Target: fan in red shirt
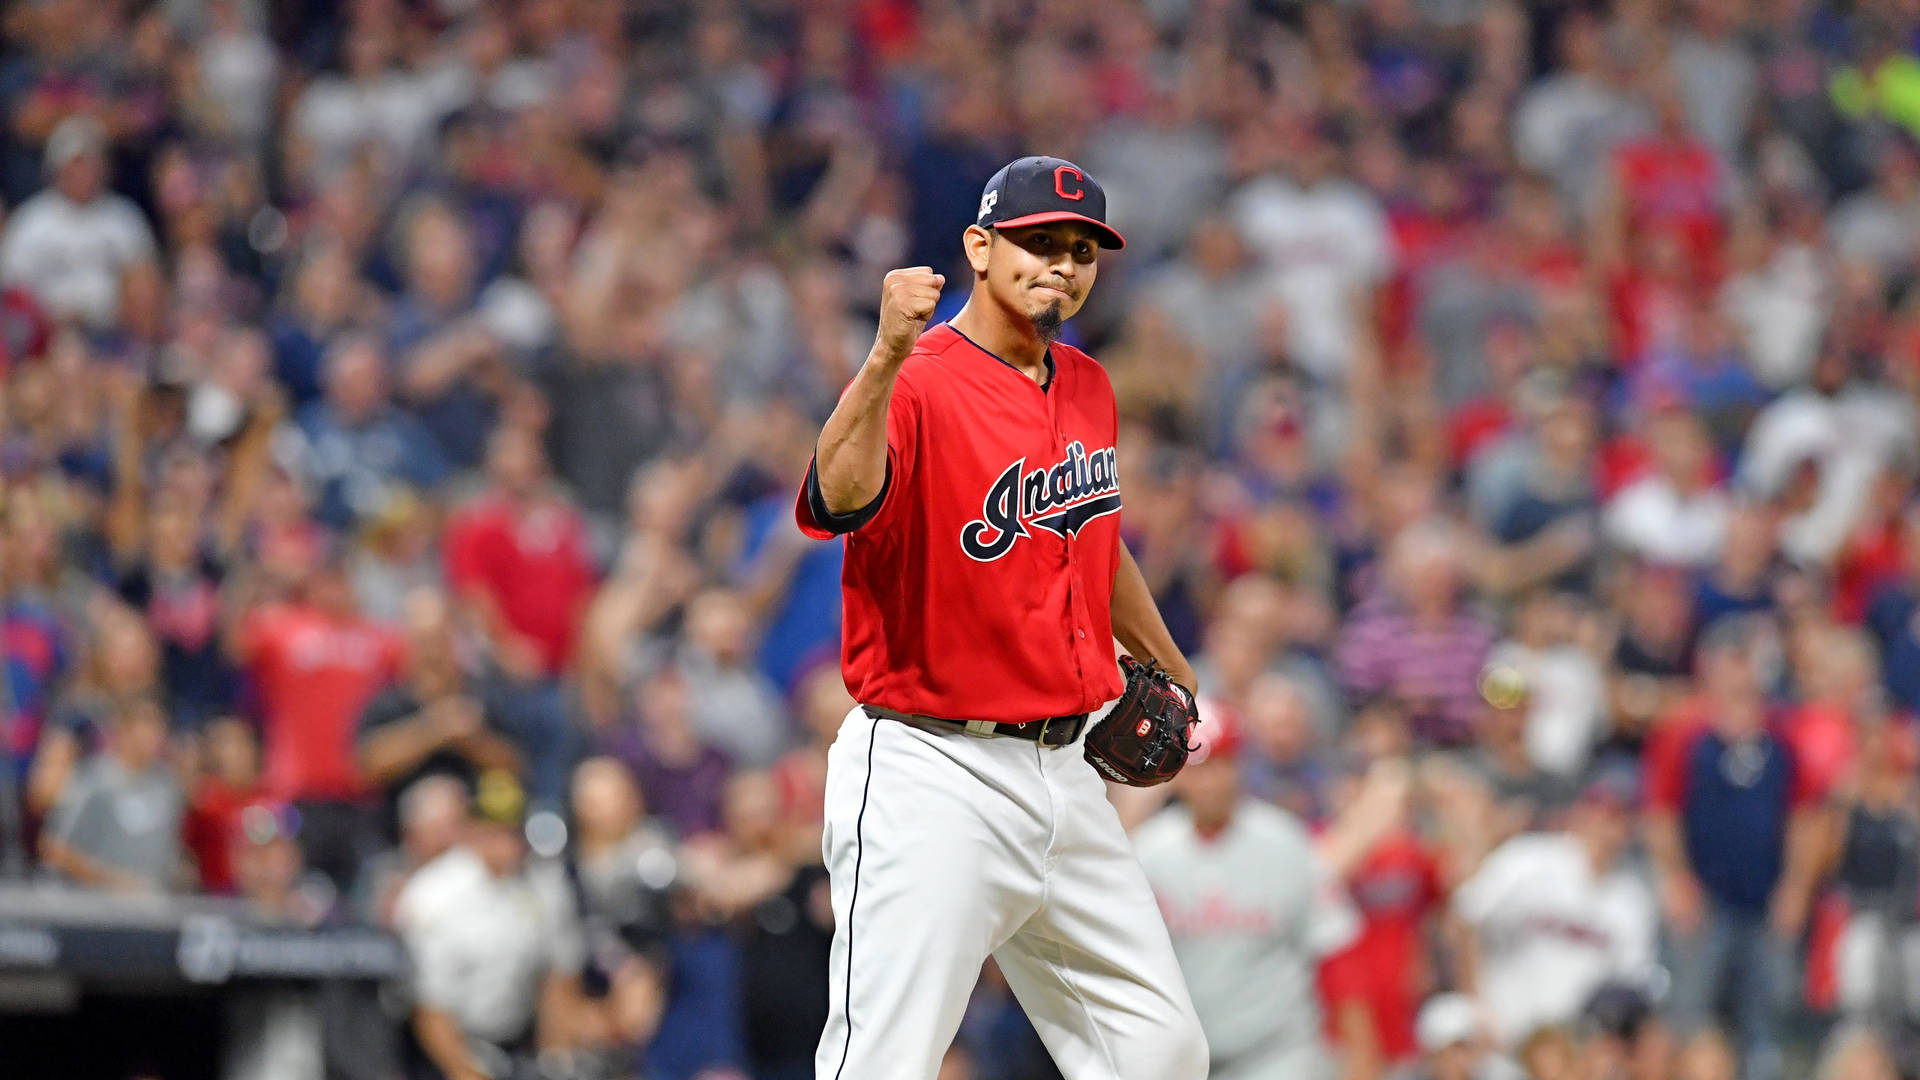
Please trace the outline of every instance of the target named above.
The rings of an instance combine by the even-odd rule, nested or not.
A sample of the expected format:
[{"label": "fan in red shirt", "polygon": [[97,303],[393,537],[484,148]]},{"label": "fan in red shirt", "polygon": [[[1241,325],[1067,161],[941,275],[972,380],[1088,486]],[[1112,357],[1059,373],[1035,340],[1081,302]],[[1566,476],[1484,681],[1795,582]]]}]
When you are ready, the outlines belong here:
[{"label": "fan in red shirt", "polygon": [[1415,1052],[1414,1023],[1426,980],[1423,957],[1425,921],[1445,896],[1437,861],[1420,837],[1402,827],[1376,845],[1348,875],[1349,890],[1363,920],[1360,935],[1348,948],[1326,959],[1321,968],[1321,992],[1325,1005],[1330,1037],[1354,1054],[1362,1041],[1370,1041],[1377,1061],[1389,1064],[1404,1061]]},{"label": "fan in red shirt", "polygon": [[266,790],[272,797],[294,803],[305,821],[300,837],[308,862],[343,886],[350,882],[373,839],[373,814],[364,801],[365,787],[353,754],[358,719],[372,698],[400,672],[403,648],[398,636],[360,615],[342,565],[336,557],[317,570],[303,584],[294,603],[264,605],[247,614],[235,637],[235,655],[252,679],[262,719]]},{"label": "fan in red shirt", "polygon": [[544,453],[533,434],[514,428],[502,428],[489,443],[487,466],[493,488],[450,521],[445,540],[447,575],[469,613],[490,637],[496,661],[506,673],[524,681],[552,678],[562,672],[572,652],[582,614],[594,587],[596,575],[589,553],[585,521],[575,507],[551,487]]},{"label": "fan in red shirt", "polygon": [[1613,166],[1616,204],[1608,209],[1617,242],[1669,230],[1680,238],[1694,282],[1705,285],[1718,279],[1723,238],[1726,176],[1715,153],[1692,133],[1678,91],[1668,83],[1657,91],[1658,127],[1651,135],[1622,144],[1614,153]]}]

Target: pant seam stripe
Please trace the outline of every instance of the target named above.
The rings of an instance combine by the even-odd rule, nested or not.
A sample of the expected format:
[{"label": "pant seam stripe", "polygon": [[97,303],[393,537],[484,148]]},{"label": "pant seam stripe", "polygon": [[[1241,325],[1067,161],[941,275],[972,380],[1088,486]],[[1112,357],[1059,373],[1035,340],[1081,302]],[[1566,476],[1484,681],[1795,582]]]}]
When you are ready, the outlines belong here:
[{"label": "pant seam stripe", "polygon": [[847,957],[846,988],[843,1000],[846,1028],[846,1038],[841,1062],[835,1073],[835,1080],[839,1080],[849,1057],[853,1033],[851,1010],[854,934],[854,916],[857,905],[861,863],[864,855],[863,826],[874,768],[874,747],[881,721],[874,720],[870,729],[866,776],[863,781],[862,803],[856,818],[856,857],[853,886],[847,914]]}]

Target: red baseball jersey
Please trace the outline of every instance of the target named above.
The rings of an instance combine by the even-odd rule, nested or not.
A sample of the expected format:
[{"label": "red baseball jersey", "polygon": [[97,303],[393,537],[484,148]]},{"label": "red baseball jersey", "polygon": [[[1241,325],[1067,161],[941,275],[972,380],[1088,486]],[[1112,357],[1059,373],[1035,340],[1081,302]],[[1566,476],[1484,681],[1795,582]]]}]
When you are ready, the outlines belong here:
[{"label": "red baseball jersey", "polygon": [[1120,492],[1115,458],[1116,404],[1106,372],[1084,352],[1058,343],[1050,349],[1051,376],[1045,388],[945,323],[924,332],[899,373],[888,413],[888,479],[874,507],[822,521],[803,486],[795,512],[802,531],[818,539],[845,533],[843,581],[843,673],[848,690],[862,703],[916,715],[1013,723],[1095,710],[1123,689],[1113,650],[1110,604],[1119,555]]}]

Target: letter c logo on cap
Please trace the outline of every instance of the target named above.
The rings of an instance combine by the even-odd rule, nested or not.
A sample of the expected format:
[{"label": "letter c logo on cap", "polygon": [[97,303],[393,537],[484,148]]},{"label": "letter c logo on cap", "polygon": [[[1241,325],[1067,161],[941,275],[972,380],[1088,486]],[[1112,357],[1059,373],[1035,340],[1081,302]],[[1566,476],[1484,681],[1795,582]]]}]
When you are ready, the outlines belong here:
[{"label": "letter c logo on cap", "polygon": [[[1055,186],[1056,193],[1062,198],[1074,201],[1082,200],[1085,195],[1083,184],[1085,178],[1082,172],[1072,165],[1061,165],[1054,170]],[[1066,186],[1066,177],[1070,174],[1076,183],[1074,189],[1069,191]]]}]

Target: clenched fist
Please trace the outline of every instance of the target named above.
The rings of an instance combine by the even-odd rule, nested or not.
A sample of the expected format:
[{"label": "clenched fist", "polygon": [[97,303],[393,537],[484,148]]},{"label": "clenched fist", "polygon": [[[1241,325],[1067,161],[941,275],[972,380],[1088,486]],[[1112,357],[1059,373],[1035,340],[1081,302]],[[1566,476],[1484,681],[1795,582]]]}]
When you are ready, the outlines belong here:
[{"label": "clenched fist", "polygon": [[898,363],[908,355],[933,312],[939,299],[945,277],[924,266],[892,270],[886,276],[883,283],[879,324],[874,351],[876,356],[892,363]]}]

